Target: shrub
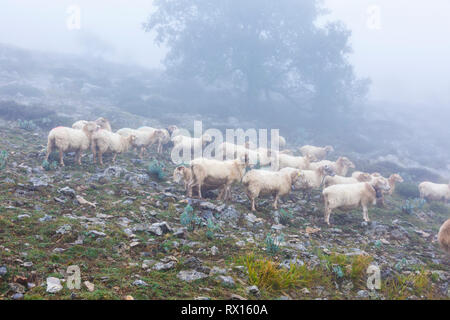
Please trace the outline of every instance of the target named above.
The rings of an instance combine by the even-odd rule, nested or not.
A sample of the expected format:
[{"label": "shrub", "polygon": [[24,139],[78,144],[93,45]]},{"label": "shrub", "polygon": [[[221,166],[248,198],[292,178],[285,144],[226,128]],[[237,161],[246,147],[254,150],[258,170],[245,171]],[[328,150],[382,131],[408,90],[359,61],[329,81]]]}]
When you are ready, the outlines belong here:
[{"label": "shrub", "polygon": [[402,211],[408,214],[412,214],[414,211],[414,209],[422,209],[424,205],[426,202],[424,199],[416,198],[412,200],[405,200],[402,205],[401,208]]},{"label": "shrub", "polygon": [[293,214],[291,209],[288,211],[281,209],[280,211],[279,220],[281,224],[286,225],[290,224],[290,223],[293,218]]},{"label": "shrub", "polygon": [[280,250],[280,243],[284,240],[282,235],[278,236],[278,237],[267,234],[265,241],[266,248],[266,252],[270,255],[272,256],[277,254]]},{"label": "shrub", "polygon": [[24,130],[31,131],[35,131],[37,128],[36,124],[31,120],[20,120],[19,118],[18,123],[20,128]]},{"label": "shrub", "polygon": [[208,239],[213,239],[214,237],[214,233],[221,229],[220,228],[219,225],[214,223],[212,220],[213,219],[208,219],[207,223],[207,227],[206,236]]},{"label": "shrub", "polygon": [[199,217],[195,215],[193,208],[188,204],[185,208],[183,212],[180,217],[180,223],[184,226],[190,231],[193,231],[196,227],[200,225],[202,221]]},{"label": "shrub", "polygon": [[156,160],[154,160],[149,164],[148,171],[149,173],[154,176],[159,180],[163,180],[166,176],[166,174],[164,171],[164,165],[160,162]]},{"label": "shrub", "polygon": [[44,160],[42,164],[42,166],[46,171],[55,170],[58,168],[58,163],[56,161],[52,161],[51,163],[46,160]]}]

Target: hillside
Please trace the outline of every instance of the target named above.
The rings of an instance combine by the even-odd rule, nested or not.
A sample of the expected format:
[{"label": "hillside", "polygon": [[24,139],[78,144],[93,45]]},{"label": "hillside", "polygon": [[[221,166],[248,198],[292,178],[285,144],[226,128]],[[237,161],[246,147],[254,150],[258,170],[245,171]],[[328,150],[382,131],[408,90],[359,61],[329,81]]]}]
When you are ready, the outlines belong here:
[{"label": "hillside", "polygon": [[[140,161],[132,151],[121,156],[113,166],[109,157],[105,158],[106,167],[94,167],[90,154],[85,156],[81,168],[74,164],[73,155],[66,156],[66,167],[42,168],[47,129],[20,127],[16,121],[3,121],[0,125],[0,150],[7,151],[6,167],[0,171],[0,298],[5,299],[144,299],[435,299],[449,299],[450,259],[437,247],[436,236],[439,226],[449,217],[450,206],[435,202],[403,208],[406,199],[417,197],[416,181],[400,184],[395,195],[386,199],[386,208],[369,208],[370,223],[364,223],[359,209],[348,213],[339,212],[332,215],[330,228],[323,223],[323,210],[318,191],[314,192],[311,201],[305,200],[299,191],[294,191],[291,196],[283,200],[279,211],[271,211],[272,198],[258,199],[258,213],[250,213],[250,204],[240,185],[233,187],[233,200],[229,203],[218,202],[214,191],[203,201],[185,198],[182,186],[173,183],[171,173],[174,167],[170,161],[168,149],[161,157],[153,151],[146,159]],[[382,290],[371,292],[366,287],[366,268],[372,263],[381,269]],[[69,290],[65,284],[67,268],[72,265],[80,266],[82,284],[80,290]],[[164,170],[148,169],[153,158],[163,163]],[[51,290],[47,283],[51,277],[61,279],[62,288],[56,284]],[[191,205],[194,216],[189,215]]]}]

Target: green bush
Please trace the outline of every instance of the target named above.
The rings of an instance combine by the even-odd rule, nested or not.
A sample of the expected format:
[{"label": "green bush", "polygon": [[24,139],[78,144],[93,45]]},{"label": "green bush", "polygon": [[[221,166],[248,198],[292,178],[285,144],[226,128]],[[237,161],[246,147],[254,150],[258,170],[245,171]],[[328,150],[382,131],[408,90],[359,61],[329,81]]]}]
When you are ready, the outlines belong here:
[{"label": "green bush", "polygon": [[196,215],[192,207],[188,204],[185,208],[183,212],[180,217],[180,223],[185,227],[187,227],[188,231],[192,231],[201,224],[202,220],[197,216]]},{"label": "green bush", "polygon": [[213,239],[214,237],[215,232],[219,231],[220,229],[219,225],[214,223],[212,220],[213,219],[208,219],[207,223],[207,227],[206,236],[208,239]]},{"label": "green bush", "polygon": [[280,243],[283,242],[284,238],[283,235],[279,235],[278,237],[267,234],[265,241],[266,248],[266,252],[270,255],[273,256],[277,254],[280,250]]},{"label": "green bush", "polygon": [[31,131],[35,131],[37,128],[36,124],[31,120],[20,120],[19,118],[18,123],[20,128],[24,130]]},{"label": "green bush", "polygon": [[46,171],[55,170],[58,168],[58,163],[56,161],[52,161],[51,163],[46,160],[44,160],[42,164],[42,166]]},{"label": "green bush", "polygon": [[286,225],[290,224],[290,223],[293,218],[293,214],[291,209],[288,211],[281,209],[280,211],[279,220],[281,224]]},{"label": "green bush", "polygon": [[149,173],[154,176],[159,180],[163,180],[166,176],[166,172],[165,174],[164,169],[165,168],[163,164],[156,160],[154,160],[149,164],[148,171]]}]

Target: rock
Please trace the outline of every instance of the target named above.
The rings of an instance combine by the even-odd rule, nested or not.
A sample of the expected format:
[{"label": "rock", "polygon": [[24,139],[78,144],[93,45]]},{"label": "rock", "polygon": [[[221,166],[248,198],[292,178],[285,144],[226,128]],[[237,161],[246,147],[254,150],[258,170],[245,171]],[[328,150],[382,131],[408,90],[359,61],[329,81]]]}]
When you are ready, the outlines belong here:
[{"label": "rock", "polygon": [[63,289],[63,287],[61,284],[60,279],[53,277],[49,277],[46,279],[47,285],[47,289],[45,290],[49,293],[56,293]]},{"label": "rock", "polygon": [[357,297],[360,299],[364,299],[369,297],[369,295],[368,291],[364,290],[359,290],[357,293]]},{"label": "rock", "polygon": [[251,286],[250,286],[246,288],[246,292],[249,294],[251,294],[255,296],[259,296],[260,295],[260,291],[258,287],[255,285]]},{"label": "rock", "polygon": [[233,278],[230,276],[219,275],[218,278],[219,280],[222,284],[223,285],[227,287],[233,287],[235,286],[235,282]]},{"label": "rock", "polygon": [[59,189],[58,192],[66,196],[68,196],[73,199],[76,197],[76,191],[71,188],[67,186],[66,187]]},{"label": "rock", "polygon": [[13,291],[15,293],[22,293],[22,295],[25,291],[25,287],[21,284],[14,282],[10,283],[8,285],[12,292]]},{"label": "rock", "polygon": [[65,224],[59,228],[56,232],[58,234],[65,234],[71,231],[72,229],[71,225]]},{"label": "rock", "polygon": [[45,216],[41,218],[39,218],[39,221],[42,222],[46,222],[52,220],[53,218],[52,216],[45,214]]},{"label": "rock", "polygon": [[4,276],[7,272],[7,268],[4,266],[0,266],[0,276]]},{"label": "rock", "polygon": [[24,296],[23,293],[15,293],[12,297],[13,300],[22,300]]},{"label": "rock", "polygon": [[167,263],[165,263],[159,262],[153,265],[152,269],[157,271],[161,271],[168,270],[175,268],[176,264],[176,262],[175,261],[171,261]]},{"label": "rock", "polygon": [[31,262],[24,262],[23,265],[25,268],[31,268],[33,265],[33,263]]},{"label": "rock", "polygon": [[167,233],[172,232],[172,230],[168,224],[167,222],[161,222],[159,223],[155,223],[149,226],[148,231],[157,235],[160,236]]},{"label": "rock", "polygon": [[310,292],[307,288],[303,288],[301,291],[302,294],[310,294]]},{"label": "rock", "polygon": [[133,283],[134,286],[148,286],[148,285],[145,281],[138,279],[139,280],[135,280]]},{"label": "rock", "polygon": [[50,180],[46,175],[41,176],[43,177],[33,177],[29,179],[29,183],[30,183],[32,189],[36,190],[42,188],[48,187]]},{"label": "rock", "polygon": [[247,299],[239,295],[235,294],[231,294],[230,299],[233,300],[247,300]]},{"label": "rock", "polygon": [[216,266],[212,268],[210,272],[210,275],[214,275],[219,274],[223,275],[226,274],[226,269],[220,268]]},{"label": "rock", "polygon": [[27,218],[30,218],[30,215],[28,214],[20,214],[22,215],[18,215],[17,218],[20,220]]},{"label": "rock", "polygon": [[130,295],[128,295],[123,298],[126,300],[134,300],[134,298]]},{"label": "rock", "polygon": [[84,281],[84,285],[85,285],[89,292],[92,292],[96,289],[95,288],[94,284],[88,281]]},{"label": "rock", "polygon": [[94,230],[89,230],[88,233],[88,235],[95,237],[105,237],[106,235],[105,233]]},{"label": "rock", "polygon": [[177,275],[177,279],[178,278],[181,280],[189,282],[208,277],[209,276],[201,272],[195,271],[197,270],[182,270],[184,271],[180,271]]},{"label": "rock", "polygon": [[210,297],[200,296],[198,297],[197,297],[193,300],[211,300],[211,298]]},{"label": "rock", "polygon": [[107,177],[113,177],[118,178],[122,176],[124,174],[129,172],[125,169],[121,167],[117,166],[112,166],[104,170],[104,172],[103,175]]},{"label": "rock", "polygon": [[211,254],[214,256],[218,254],[219,253],[219,249],[215,246],[211,247]]},{"label": "rock", "polygon": [[143,269],[147,269],[155,264],[158,261],[153,260],[149,259],[151,260],[144,260],[142,266]]}]

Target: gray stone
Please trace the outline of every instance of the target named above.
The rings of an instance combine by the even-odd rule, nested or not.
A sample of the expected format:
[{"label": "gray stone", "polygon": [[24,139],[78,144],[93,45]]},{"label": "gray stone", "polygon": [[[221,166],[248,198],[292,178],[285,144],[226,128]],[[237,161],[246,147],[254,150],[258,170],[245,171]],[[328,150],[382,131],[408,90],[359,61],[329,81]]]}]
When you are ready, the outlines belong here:
[{"label": "gray stone", "polygon": [[0,266],[0,276],[4,276],[7,272],[7,268],[4,266]]},{"label": "gray stone", "polygon": [[181,280],[189,282],[208,277],[209,276],[201,272],[195,271],[197,270],[182,270],[184,271],[180,271],[177,275],[177,279],[178,278]]},{"label": "gray stone", "polygon": [[63,287],[61,284],[60,279],[53,277],[49,277],[46,279],[47,285],[46,291],[49,293],[56,293],[63,289]]},{"label": "gray stone", "polygon": [[369,295],[368,291],[364,290],[359,290],[357,293],[357,297],[361,299],[368,298],[369,296]]},{"label": "gray stone", "polygon": [[135,280],[133,283],[134,286],[148,286],[148,285],[145,281],[138,279],[139,280]]},{"label": "gray stone", "polygon": [[253,296],[258,296],[260,295],[260,291],[258,287],[255,285],[251,286],[250,286],[246,288],[247,293],[250,294],[255,295]]},{"label": "gray stone", "polygon": [[169,270],[175,268],[176,264],[176,262],[175,261],[171,261],[167,263],[165,263],[159,262],[153,265],[152,269],[157,270],[155,271],[160,271]]},{"label": "gray stone", "polygon": [[71,188],[67,186],[66,187],[59,189],[58,192],[64,195],[69,197],[74,198],[76,197],[76,191]]},{"label": "gray stone", "polygon": [[225,286],[229,287],[233,287],[235,286],[235,282],[234,279],[230,276],[219,275],[218,278],[221,283]]}]

